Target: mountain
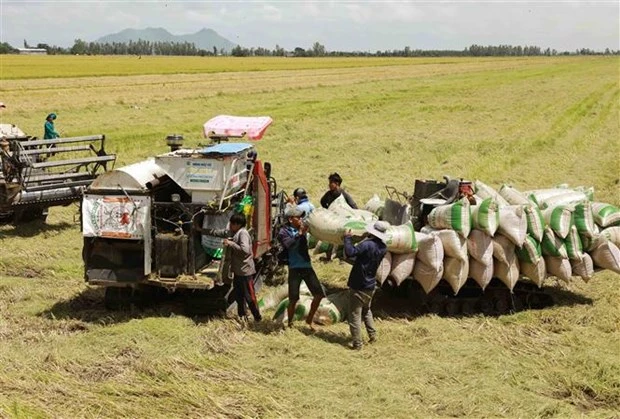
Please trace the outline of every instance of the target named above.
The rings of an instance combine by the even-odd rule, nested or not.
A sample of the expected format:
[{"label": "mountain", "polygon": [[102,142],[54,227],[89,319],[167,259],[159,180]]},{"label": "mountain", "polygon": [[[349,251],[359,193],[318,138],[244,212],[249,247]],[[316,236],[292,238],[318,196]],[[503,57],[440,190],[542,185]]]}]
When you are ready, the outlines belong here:
[{"label": "mountain", "polygon": [[224,50],[230,52],[236,45],[236,44],[221,36],[213,30],[204,28],[196,33],[183,35],[174,35],[163,28],[157,28],[135,29],[128,28],[116,33],[103,36],[94,41],[100,43],[111,43],[115,42],[126,43],[130,41],[137,41],[140,39],[153,42],[187,42],[194,43],[197,48],[212,51],[214,46],[220,51]]}]

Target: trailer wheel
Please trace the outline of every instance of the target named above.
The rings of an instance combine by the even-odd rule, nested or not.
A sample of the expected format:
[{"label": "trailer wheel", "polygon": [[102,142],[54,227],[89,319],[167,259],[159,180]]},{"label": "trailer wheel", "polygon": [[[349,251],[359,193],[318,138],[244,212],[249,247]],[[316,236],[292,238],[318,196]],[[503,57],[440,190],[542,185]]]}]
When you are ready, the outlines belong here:
[{"label": "trailer wheel", "polygon": [[105,291],[104,301],[104,305],[106,309],[114,311],[119,310],[129,309],[131,305],[133,289],[129,287],[107,287]]}]

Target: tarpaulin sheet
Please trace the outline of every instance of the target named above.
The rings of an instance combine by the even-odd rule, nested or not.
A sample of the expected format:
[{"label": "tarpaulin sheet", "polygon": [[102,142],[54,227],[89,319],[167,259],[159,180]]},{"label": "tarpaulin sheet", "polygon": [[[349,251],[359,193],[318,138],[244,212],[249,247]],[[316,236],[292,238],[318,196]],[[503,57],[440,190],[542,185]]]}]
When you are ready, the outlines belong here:
[{"label": "tarpaulin sheet", "polygon": [[266,130],[273,121],[270,117],[266,116],[256,117],[244,117],[225,115],[219,115],[206,122],[203,126],[205,138],[212,135],[219,136],[241,136],[245,135],[252,140],[260,140],[263,136]]}]

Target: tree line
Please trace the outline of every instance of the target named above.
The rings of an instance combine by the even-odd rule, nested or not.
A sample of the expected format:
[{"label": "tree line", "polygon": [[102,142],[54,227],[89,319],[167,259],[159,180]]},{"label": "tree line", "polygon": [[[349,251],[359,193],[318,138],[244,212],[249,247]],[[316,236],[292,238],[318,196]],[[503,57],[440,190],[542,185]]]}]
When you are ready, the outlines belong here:
[{"label": "tree line", "polygon": [[[367,51],[328,51],[325,46],[318,42],[307,48],[297,47],[289,51],[277,45],[272,49],[262,47],[248,48],[238,45],[228,51],[214,47],[210,50],[198,48],[194,43],[184,42],[154,41],[141,40],[136,41],[107,43],[89,42],[80,39],[76,39],[73,46],[66,48],[40,43],[33,47],[24,40],[24,48],[34,48],[45,49],[49,55],[69,54],[74,55],[156,55],[179,56],[203,56],[226,55],[239,57],[260,56],[322,57],[326,56],[337,57],[373,56],[382,57],[441,57],[458,56],[469,57],[492,56],[546,56],[569,55],[620,55],[620,50],[613,51],[607,48],[603,51],[597,51],[586,48],[577,49],[573,51],[559,51],[549,48],[543,49],[538,46],[489,45],[485,46],[474,44],[461,50],[443,50],[413,49],[407,46],[402,49]],[[19,53],[18,49],[3,41],[0,45],[0,54]]]}]

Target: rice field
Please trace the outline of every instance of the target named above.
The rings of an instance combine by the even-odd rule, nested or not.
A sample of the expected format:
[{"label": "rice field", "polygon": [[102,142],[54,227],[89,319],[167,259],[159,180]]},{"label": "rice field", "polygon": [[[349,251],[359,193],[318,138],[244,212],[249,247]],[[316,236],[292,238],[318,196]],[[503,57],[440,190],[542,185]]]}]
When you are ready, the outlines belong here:
[{"label": "rice field", "polygon": [[[546,284],[557,302],[553,307],[494,317],[478,315],[462,318],[413,315],[414,311],[376,312],[379,342],[355,354],[345,348],[349,328],[344,324],[325,327],[313,334],[302,326],[287,331],[270,321],[243,330],[231,319],[189,318],[172,306],[117,313],[104,310],[101,290],[87,287],[82,280],[81,243],[76,206],[52,208],[46,225],[0,226],[0,417],[616,417],[620,416],[620,275],[600,271],[587,285],[578,279],[567,284],[549,278]],[[202,123],[217,114],[270,115],[275,122],[257,146],[260,158],[271,163],[280,188],[304,187],[316,204],[327,187],[327,175],[336,170],[359,205],[376,193],[385,198],[387,185],[412,193],[415,179],[449,176],[480,180],[497,187],[506,182],[521,190],[564,184],[594,186],[596,199],[620,206],[620,85],[618,57],[293,59],[289,58],[165,57],[34,57],[0,56],[0,100],[8,106],[0,115],[1,123],[14,123],[28,133],[41,136],[45,115],[57,112],[56,128],[65,136],[105,133],[108,152],[117,153],[119,166],[167,151],[164,139],[170,133],[184,134],[188,146],[200,144]],[[349,265],[315,263],[320,279],[333,288],[345,288]]]}]

